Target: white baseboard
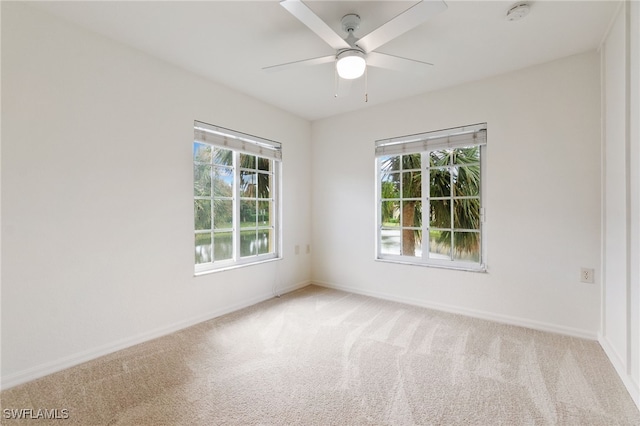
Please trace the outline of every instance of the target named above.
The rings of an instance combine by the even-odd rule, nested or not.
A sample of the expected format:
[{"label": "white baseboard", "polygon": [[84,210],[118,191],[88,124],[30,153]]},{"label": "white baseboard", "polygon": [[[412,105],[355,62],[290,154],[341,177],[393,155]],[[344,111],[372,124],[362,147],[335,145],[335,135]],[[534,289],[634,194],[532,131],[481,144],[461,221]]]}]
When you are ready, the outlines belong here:
[{"label": "white baseboard", "polygon": [[321,286],[388,300],[440,311],[464,315],[470,317],[481,319],[543,331],[555,333],[592,340],[597,340],[597,333],[585,330],[568,327],[522,318],[506,315],[443,304],[430,302],[413,298],[401,297],[387,293],[365,290],[359,288],[314,280],[312,283]]},{"label": "white baseboard", "polygon": [[639,410],[640,410],[640,387],[629,374],[625,366],[625,363],[618,353],[606,338],[604,335],[598,335],[598,341],[612,364],[623,383]]},{"label": "white baseboard", "polygon": [[[170,325],[162,327],[127,338],[74,354],[46,363],[1,377],[1,389],[5,390],[10,388],[83,363],[147,341],[152,340],[197,324],[241,309],[275,297],[274,293],[270,291],[244,300],[233,305],[220,308],[206,314],[186,319]],[[308,286],[311,281],[304,281],[293,285],[277,288],[277,294],[284,294]]]}]

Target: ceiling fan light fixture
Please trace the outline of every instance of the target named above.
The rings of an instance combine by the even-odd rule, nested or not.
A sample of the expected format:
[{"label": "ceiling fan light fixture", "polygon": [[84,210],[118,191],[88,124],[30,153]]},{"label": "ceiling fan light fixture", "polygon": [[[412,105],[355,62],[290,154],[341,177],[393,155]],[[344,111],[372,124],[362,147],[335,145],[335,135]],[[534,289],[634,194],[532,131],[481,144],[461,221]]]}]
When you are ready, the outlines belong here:
[{"label": "ceiling fan light fixture", "polygon": [[342,52],[337,55],[336,69],[339,76],[344,79],[356,79],[360,77],[364,74],[366,67],[366,63],[363,52],[355,49],[351,49]]}]

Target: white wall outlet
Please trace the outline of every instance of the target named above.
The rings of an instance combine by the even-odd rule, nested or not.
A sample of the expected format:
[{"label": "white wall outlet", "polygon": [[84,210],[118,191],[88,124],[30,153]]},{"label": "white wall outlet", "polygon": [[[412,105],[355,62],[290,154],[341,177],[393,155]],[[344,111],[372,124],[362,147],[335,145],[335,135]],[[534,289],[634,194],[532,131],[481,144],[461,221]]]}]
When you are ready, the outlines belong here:
[{"label": "white wall outlet", "polygon": [[581,268],[580,273],[580,281],[584,283],[594,283],[594,269],[590,268]]},{"label": "white wall outlet", "polygon": [[306,247],[306,254],[310,254],[311,251],[310,244],[307,244]]},{"label": "white wall outlet", "polygon": [[300,247],[299,245],[295,245],[295,255],[298,255],[300,252]]}]

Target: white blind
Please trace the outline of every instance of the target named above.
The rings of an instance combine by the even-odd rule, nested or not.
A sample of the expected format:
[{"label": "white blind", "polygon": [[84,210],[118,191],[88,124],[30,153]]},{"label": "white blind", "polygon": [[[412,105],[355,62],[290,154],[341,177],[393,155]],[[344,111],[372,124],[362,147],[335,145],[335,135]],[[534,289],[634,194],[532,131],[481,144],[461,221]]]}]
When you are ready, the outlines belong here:
[{"label": "white blind", "polygon": [[479,124],[407,136],[380,140],[376,141],[376,157],[392,155],[409,154],[430,150],[460,148],[460,147],[486,145],[487,141],[486,132],[487,127],[486,123]]},{"label": "white blind", "polygon": [[249,154],[257,155],[279,161],[282,159],[282,150],[281,143],[258,137],[197,121],[194,121],[194,142],[205,143]]}]

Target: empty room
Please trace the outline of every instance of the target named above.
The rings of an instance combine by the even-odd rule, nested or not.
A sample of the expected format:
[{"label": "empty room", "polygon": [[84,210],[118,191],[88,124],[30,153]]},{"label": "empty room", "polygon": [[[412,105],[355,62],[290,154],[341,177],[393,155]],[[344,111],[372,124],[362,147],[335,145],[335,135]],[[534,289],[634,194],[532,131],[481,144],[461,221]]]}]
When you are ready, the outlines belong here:
[{"label": "empty room", "polygon": [[640,1],[400,1],[1,1],[1,143],[0,424],[148,425],[279,424],[473,425],[640,425]]}]

